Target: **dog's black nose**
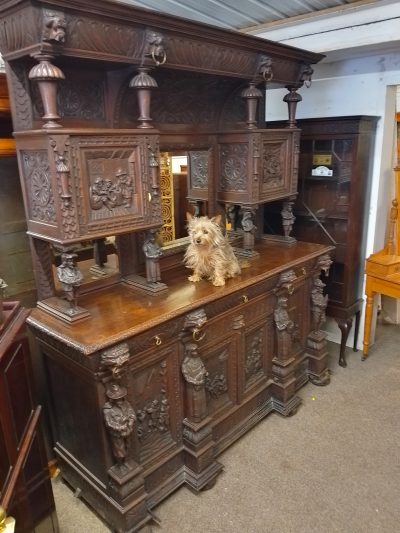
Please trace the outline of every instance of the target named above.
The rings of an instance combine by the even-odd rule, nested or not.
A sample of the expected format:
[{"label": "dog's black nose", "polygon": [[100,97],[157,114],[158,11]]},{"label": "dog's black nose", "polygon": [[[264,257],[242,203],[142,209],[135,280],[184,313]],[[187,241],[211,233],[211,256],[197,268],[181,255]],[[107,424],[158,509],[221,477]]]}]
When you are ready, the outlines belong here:
[{"label": "dog's black nose", "polygon": [[197,240],[196,238],[196,243],[199,244],[201,243],[201,239],[199,237]]}]

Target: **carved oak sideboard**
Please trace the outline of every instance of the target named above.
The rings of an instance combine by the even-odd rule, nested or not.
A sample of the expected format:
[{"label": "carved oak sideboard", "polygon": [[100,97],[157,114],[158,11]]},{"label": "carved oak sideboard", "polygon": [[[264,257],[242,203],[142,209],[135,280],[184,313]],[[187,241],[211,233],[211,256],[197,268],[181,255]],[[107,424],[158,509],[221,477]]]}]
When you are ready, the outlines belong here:
[{"label": "carved oak sideboard", "polygon": [[275,411],[286,416],[295,412],[301,402],[295,392],[309,380],[320,385],[329,382],[325,335],[320,329],[326,303],[319,280],[320,271],[329,267],[328,248],[321,245],[298,243],[290,248],[280,244],[263,244],[256,246],[261,258],[224,286],[217,288],[206,282],[195,284],[189,282],[184,267],[177,267],[169,275],[169,291],[149,299],[147,295],[134,294],[118,285],[81,297],[91,315],[87,320],[70,327],[40,309],[33,310],[28,321],[44,356],[55,448],[63,476],[116,531],[135,531],[152,518],[149,510],[184,482],[197,491],[210,486],[223,467],[216,459],[220,453],[269,413]]},{"label": "carved oak sideboard", "polygon": [[[225,448],[273,409],[287,416],[298,408],[296,390],[309,380],[322,385],[329,381],[325,335],[320,331],[327,303],[319,273],[329,268],[329,247],[295,242],[290,233],[293,222],[291,211],[297,192],[299,133],[295,118],[299,88],[310,83],[312,67],[323,55],[107,0],[7,0],[0,5],[0,50],[5,60],[21,182],[39,301],[28,320],[45,361],[54,443],[62,474],[117,532],[136,531],[151,518],[149,510],[183,482],[198,490],[210,485],[222,468],[216,458]],[[247,260],[250,266],[221,289],[205,281],[189,284],[182,263],[184,241],[161,247],[155,234],[167,235],[168,217],[173,210],[171,197],[164,193],[168,172],[162,165],[174,153],[187,155],[187,198],[196,215],[222,215],[237,254]],[[288,123],[283,129],[264,129],[265,87],[287,87]],[[273,245],[262,232],[258,208],[273,200],[283,200],[285,236]],[[107,268],[107,238],[114,237],[118,257],[115,269]],[[92,253],[90,269],[85,263],[88,248]]]}]

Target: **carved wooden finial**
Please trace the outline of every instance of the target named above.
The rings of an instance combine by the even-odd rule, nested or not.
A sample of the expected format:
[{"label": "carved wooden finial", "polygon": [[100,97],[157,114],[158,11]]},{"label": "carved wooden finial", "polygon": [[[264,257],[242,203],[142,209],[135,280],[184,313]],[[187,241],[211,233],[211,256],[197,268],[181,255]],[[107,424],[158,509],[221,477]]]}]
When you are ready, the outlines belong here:
[{"label": "carved wooden finial", "polygon": [[150,128],[154,127],[150,123],[152,120],[150,116],[151,90],[158,87],[156,80],[148,74],[149,69],[145,67],[140,67],[138,70],[138,74],[130,81],[129,86],[137,91],[140,114],[138,118],[140,123],[138,128]]},{"label": "carved wooden finial", "polygon": [[51,63],[53,56],[43,53],[41,53],[34,56],[40,63],[32,68],[29,73],[29,79],[38,83],[39,89],[43,104],[44,110],[44,115],[42,116],[42,120],[46,121],[42,128],[57,128],[62,127],[58,123],[60,117],[57,112],[57,83],[61,80],[65,79],[63,72],[56,66]]}]

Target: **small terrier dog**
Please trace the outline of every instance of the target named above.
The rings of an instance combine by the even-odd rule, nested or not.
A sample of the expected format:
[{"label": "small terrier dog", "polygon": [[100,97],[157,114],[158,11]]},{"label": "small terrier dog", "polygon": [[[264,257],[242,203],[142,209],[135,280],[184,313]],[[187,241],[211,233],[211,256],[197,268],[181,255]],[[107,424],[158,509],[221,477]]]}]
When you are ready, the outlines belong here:
[{"label": "small terrier dog", "polygon": [[185,254],[184,259],[187,268],[193,269],[193,274],[188,277],[189,281],[197,282],[206,277],[214,286],[224,286],[225,280],[241,273],[241,269],[239,263],[227,238],[223,234],[220,225],[221,217],[219,214],[211,219],[205,216],[195,217],[187,212],[188,227],[187,225],[190,242]]}]

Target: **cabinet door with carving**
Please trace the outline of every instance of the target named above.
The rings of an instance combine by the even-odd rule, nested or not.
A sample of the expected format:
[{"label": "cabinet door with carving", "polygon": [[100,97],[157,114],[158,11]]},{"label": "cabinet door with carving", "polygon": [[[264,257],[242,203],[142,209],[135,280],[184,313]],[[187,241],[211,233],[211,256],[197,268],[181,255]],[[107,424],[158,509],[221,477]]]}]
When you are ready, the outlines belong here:
[{"label": "cabinet door with carving", "polygon": [[182,415],[181,387],[178,343],[171,343],[164,346],[158,346],[140,353],[131,363],[127,374],[128,398],[136,414],[136,446],[135,460],[144,466],[148,466],[160,456],[177,448],[182,440]]}]

